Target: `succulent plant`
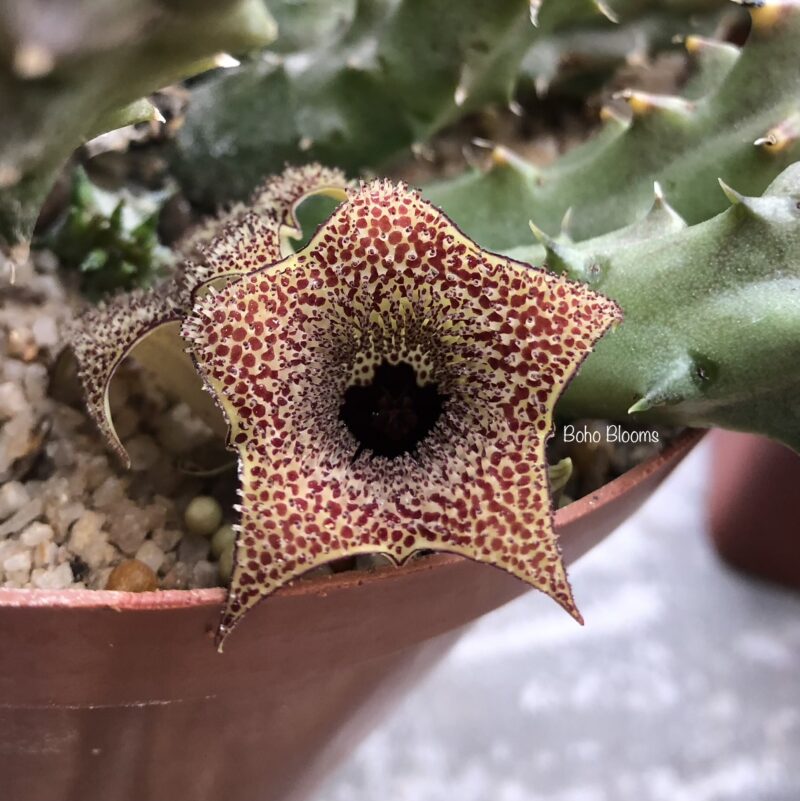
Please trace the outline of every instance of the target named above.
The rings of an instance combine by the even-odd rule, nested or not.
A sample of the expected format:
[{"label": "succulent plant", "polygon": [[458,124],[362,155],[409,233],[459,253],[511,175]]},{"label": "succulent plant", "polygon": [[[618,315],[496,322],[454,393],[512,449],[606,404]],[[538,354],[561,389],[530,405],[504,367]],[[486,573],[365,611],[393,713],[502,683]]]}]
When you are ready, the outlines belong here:
[{"label": "succulent plant", "polygon": [[71,152],[83,142],[103,132],[135,122],[158,118],[157,110],[142,96],[174,81],[216,66],[219,51],[244,51],[267,44],[274,36],[274,23],[260,0],[224,0],[218,3],[191,3],[184,0],[105,0],[79,3],[63,0],[42,5],[19,0],[11,0],[0,5],[0,54],[4,65],[0,79],[0,153],[0,243],[9,246],[29,238],[41,204],[55,176]]},{"label": "succulent plant", "polygon": [[[73,343],[92,416],[118,455],[126,457],[110,418],[108,388],[120,360],[131,354],[215,426],[239,457],[241,512],[228,599],[218,631],[218,646],[254,604],[308,570],[343,556],[382,551],[399,564],[421,550],[447,550],[500,567],[544,591],[579,620],[552,528],[551,486],[563,481],[568,463],[548,471],[544,448],[556,414],[757,430],[800,449],[799,377],[789,369],[800,360],[800,166],[796,163],[800,77],[794,55],[800,32],[800,4],[786,0],[769,0],[752,11],[752,33],[743,51],[695,36],[686,41],[700,67],[680,99],[626,92],[631,119],[613,116],[600,136],[547,169],[536,169],[503,149],[494,150],[492,168],[427,190],[443,211],[408,187],[383,181],[351,186],[342,173],[315,166],[291,169],[183,243],[184,267],[156,289],[117,298],[83,317]],[[342,202],[307,243],[294,252],[300,202],[322,194]],[[399,21],[413,5],[420,21],[431,8],[401,1],[357,4],[353,18],[373,31],[375,19],[360,15],[390,11],[381,31],[409,33]],[[328,53],[329,72],[301,72],[313,85],[304,114],[339,107],[331,88],[342,66]],[[437,119],[437,82],[431,95],[416,99],[421,120]],[[482,66],[504,64],[518,33],[508,31],[501,61],[484,52]],[[718,196],[733,205],[725,211],[713,190],[719,172],[724,180]],[[558,235],[550,236],[569,207],[574,215]],[[501,13],[488,30],[497,33],[505,23]],[[452,33],[457,52],[463,41],[460,26]]]},{"label": "succulent plant", "polygon": [[[251,212],[232,211],[221,232],[202,249],[204,263],[188,263],[178,277],[146,295],[125,296],[84,316],[73,344],[92,413],[115,450],[125,457],[110,418],[106,392],[117,365],[127,353],[145,360],[175,393],[188,400],[198,393],[189,375],[195,363],[228,421],[227,442],[239,455],[241,521],[230,591],[218,634],[219,645],[248,609],[272,592],[307,571],[343,556],[382,551],[399,564],[423,549],[454,552],[501,567],[548,594],[579,620],[555,539],[545,447],[555,402],[604,331],[621,320],[619,307],[584,284],[482,250],[407,186],[378,181],[350,190],[346,199],[297,254],[287,247],[287,233],[296,232],[296,204],[313,193],[343,194],[343,176],[317,168],[291,169],[257,193]],[[178,325],[194,360],[187,361],[176,335]],[[555,470],[554,484],[564,479],[568,463]]]},{"label": "succulent plant", "polygon": [[163,193],[144,199],[125,193],[111,193],[94,186],[82,168],[77,168],[74,175],[70,204],[64,217],[42,242],[56,254],[62,267],[78,272],[80,290],[93,301],[116,291],[147,287],[154,283],[172,261],[172,252],[159,244],[157,230],[160,206],[165,198]]},{"label": "succulent plant", "polygon": [[622,93],[630,112],[627,118],[609,110],[604,127],[594,138],[546,167],[536,167],[502,148],[496,151],[489,171],[474,171],[427,188],[425,195],[448,212],[455,222],[487,248],[506,249],[519,245],[529,219],[547,231],[557,230],[565,213],[570,210],[569,234],[577,241],[618,229],[643,216],[651,203],[653,182],[658,180],[677,211],[691,224],[704,220],[725,209],[726,198],[716,182],[719,177],[745,194],[756,195],[800,155],[800,71],[796,54],[800,40],[800,5],[794,0],[767,0],[750,9],[752,23],[750,35],[740,54],[730,45],[695,37],[687,38],[687,48],[698,58],[698,74],[687,88],[688,96],[663,96],[634,92]]},{"label": "succulent plant", "polygon": [[326,4],[311,0],[276,4],[276,15],[289,28],[284,47],[279,36],[274,50],[196,88],[173,154],[172,166],[189,197],[211,209],[228,199],[246,197],[260,176],[280,171],[285,163],[324,162],[352,172],[379,167],[394,155],[423,144],[442,127],[491,103],[511,100],[522,60],[532,42],[564,28],[592,24],[600,29],[613,27],[612,19],[634,17],[649,7],[694,11],[720,7],[721,0],[619,0],[611,5],[599,0],[550,0],[544,3],[527,0],[463,0],[456,10],[447,0],[340,0]]},{"label": "succulent plant", "polygon": [[637,224],[614,233],[575,244],[537,232],[547,252],[535,247],[513,249],[509,255],[534,263],[545,261],[551,269],[582,281],[616,300],[625,311],[625,323],[599,344],[559,404],[559,414],[572,418],[586,416],[629,421],[631,414],[644,421],[748,431],[767,435],[800,451],[800,294],[800,161],[786,169],[760,197],[748,197],[720,182],[731,208],[708,221],[689,227],[658,196],[649,215]]}]

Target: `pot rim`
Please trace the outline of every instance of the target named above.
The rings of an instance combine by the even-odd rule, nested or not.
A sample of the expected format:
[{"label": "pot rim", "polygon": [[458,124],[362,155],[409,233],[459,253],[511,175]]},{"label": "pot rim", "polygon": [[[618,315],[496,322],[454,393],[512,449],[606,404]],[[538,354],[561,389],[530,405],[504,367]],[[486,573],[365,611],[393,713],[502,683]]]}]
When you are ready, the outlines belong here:
[{"label": "pot rim", "polygon": [[[80,609],[103,608],[124,611],[160,610],[218,606],[224,602],[227,592],[222,586],[213,588],[184,590],[158,590],[139,593],[124,591],[81,589],[50,590],[31,588],[0,588],[0,607],[39,607]],[[556,535],[560,536],[560,530],[594,513],[641,482],[667,462],[681,458],[707,433],[700,429],[688,429],[656,456],[636,466],[604,485],[599,489],[556,511],[555,518]],[[397,580],[422,570],[443,569],[468,561],[467,557],[449,553],[435,553],[422,560],[412,559],[401,567],[382,568],[372,571],[348,571],[294,582],[276,592],[284,596],[327,595],[371,582]]]}]

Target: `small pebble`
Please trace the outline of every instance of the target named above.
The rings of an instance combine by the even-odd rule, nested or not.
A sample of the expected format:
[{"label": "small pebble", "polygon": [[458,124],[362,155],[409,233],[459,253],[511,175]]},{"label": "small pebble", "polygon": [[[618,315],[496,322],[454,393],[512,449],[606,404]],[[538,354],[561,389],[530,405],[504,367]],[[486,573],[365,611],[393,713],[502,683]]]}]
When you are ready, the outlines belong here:
[{"label": "small pebble", "polygon": [[135,559],[143,563],[156,573],[158,572],[162,565],[164,560],[165,553],[156,543],[151,540],[145,540],[136,552]]},{"label": "small pebble", "polygon": [[206,560],[200,560],[195,565],[193,569],[193,586],[201,588],[207,588],[217,586],[218,582],[218,566],[215,564]]},{"label": "small pebble", "polygon": [[92,496],[92,503],[100,511],[112,510],[125,496],[125,485],[120,479],[113,475],[109,475],[95,490]]},{"label": "small pebble", "polygon": [[4,561],[10,557],[25,550],[25,547],[18,540],[12,539],[9,539],[0,541],[0,572],[2,572]]},{"label": "small pebble", "polygon": [[27,550],[23,550],[18,552],[4,560],[3,567],[6,573],[23,572],[30,572],[32,565],[31,553]]},{"label": "small pebble", "polygon": [[182,537],[182,533],[179,529],[163,528],[157,528],[153,533],[151,538],[164,552],[168,552],[174,549],[178,544]]},{"label": "small pebble", "polygon": [[135,559],[130,559],[122,562],[113,569],[108,578],[105,589],[109,590],[135,592],[145,592],[157,590],[158,586],[156,574],[149,566]]},{"label": "small pebble", "polygon": [[49,374],[45,364],[33,363],[26,367],[24,382],[24,387],[28,402],[30,404],[40,403],[46,397],[49,380]]},{"label": "small pebble", "polygon": [[102,528],[105,521],[105,515],[95,511],[90,510],[86,510],[81,516],[73,525],[71,531],[71,537],[81,540],[88,540],[99,533]]},{"label": "small pebble", "polygon": [[58,547],[55,542],[50,541],[46,542],[42,542],[33,549],[33,560],[36,567],[44,568],[53,565],[56,561]]},{"label": "small pebble", "polygon": [[130,440],[126,444],[126,448],[131,461],[131,469],[134,471],[147,471],[154,467],[161,458],[161,452],[156,443],[151,437],[144,435],[139,435]]},{"label": "small pebble", "polygon": [[84,514],[85,508],[80,502],[72,501],[46,511],[47,518],[50,522],[55,532],[55,538],[57,542],[63,543],[68,535],[71,525]]},{"label": "small pebble", "polygon": [[192,568],[182,562],[177,562],[165,575],[161,585],[163,589],[185,589],[189,587],[193,577],[193,573]]},{"label": "small pebble", "polygon": [[41,515],[43,510],[43,505],[40,498],[34,498],[27,502],[0,526],[0,538],[19,532]]},{"label": "small pebble", "polygon": [[177,561],[177,555],[174,551],[165,553],[165,556],[159,571],[159,575],[165,575],[173,568]]},{"label": "small pebble", "polygon": [[107,457],[102,454],[90,457],[82,466],[82,470],[86,483],[87,488],[92,491],[98,488],[106,479],[111,471]]},{"label": "small pebble", "polygon": [[30,455],[38,449],[40,444],[36,434],[37,424],[29,410],[14,417],[3,425],[0,431],[0,472],[5,473],[19,459]]},{"label": "small pebble", "polygon": [[181,539],[178,548],[178,559],[191,567],[197,562],[208,557],[210,549],[210,542],[208,538],[193,534],[185,534]]},{"label": "small pebble", "polygon": [[217,500],[209,496],[196,496],[188,505],[184,514],[184,518],[187,529],[192,533],[209,537],[214,534],[221,525],[223,520],[223,509]]},{"label": "small pebble", "polygon": [[104,522],[104,515],[91,511],[86,511],[72,526],[69,539],[69,544],[71,552],[79,556],[93,569],[101,567],[109,563],[113,558],[115,554],[113,546],[109,545],[106,533],[101,529]]},{"label": "small pebble", "polygon": [[28,409],[28,402],[19,384],[11,382],[5,382],[0,385],[0,420],[8,420],[20,414]]},{"label": "small pebble", "polygon": [[236,540],[236,533],[231,524],[225,524],[218,529],[214,534],[211,540],[211,544],[210,548],[212,556],[218,559],[225,549],[233,548]]},{"label": "small pebble", "polygon": [[175,455],[181,455],[190,451],[199,443],[210,438],[211,433],[208,427],[198,418],[194,415],[186,404],[178,404],[165,415],[158,424],[157,434],[159,442],[166,451]]},{"label": "small pebble", "polygon": [[140,513],[142,517],[144,525],[149,532],[153,532],[165,526],[170,508],[170,502],[165,500],[156,498],[156,502],[149,504],[143,508],[140,505]]},{"label": "small pebble", "polygon": [[109,526],[109,540],[113,543],[125,554],[133,557],[144,542],[148,532],[146,518],[141,508],[126,498],[122,498],[110,511],[112,511]]},{"label": "small pebble", "polygon": [[25,546],[32,547],[54,540],[54,531],[52,527],[46,524],[38,522],[34,522],[25,529],[20,536],[20,540]]},{"label": "small pebble", "polygon": [[222,583],[226,585],[230,582],[233,566],[233,556],[234,554],[233,547],[230,548],[223,551],[220,555],[217,563],[219,578]]},{"label": "small pebble", "polygon": [[53,348],[59,344],[59,335],[56,323],[49,315],[41,315],[34,320],[31,331],[34,340],[39,347],[46,348]]},{"label": "small pebble", "polygon": [[66,562],[58,566],[46,569],[32,578],[32,582],[34,586],[40,589],[64,589],[70,587],[73,583],[74,577],[69,563]]},{"label": "small pebble", "polygon": [[0,520],[4,520],[22,508],[30,499],[29,494],[24,485],[18,481],[8,481],[0,487]]},{"label": "small pebble", "polygon": [[38,347],[33,339],[32,333],[28,330],[22,329],[14,329],[9,332],[7,342],[7,352],[10,357],[22,360],[24,362],[32,362],[38,355]]},{"label": "small pebble", "polygon": [[100,590],[105,589],[107,585],[108,579],[113,571],[113,568],[109,567],[105,567],[95,571],[89,580],[89,585],[91,589]]}]

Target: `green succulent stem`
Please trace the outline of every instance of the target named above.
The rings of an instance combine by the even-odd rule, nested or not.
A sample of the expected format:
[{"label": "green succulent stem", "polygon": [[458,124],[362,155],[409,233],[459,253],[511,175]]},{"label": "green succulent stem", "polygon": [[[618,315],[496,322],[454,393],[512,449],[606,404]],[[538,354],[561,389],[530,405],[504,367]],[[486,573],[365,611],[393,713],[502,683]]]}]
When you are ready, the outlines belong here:
[{"label": "green succulent stem", "polygon": [[675,208],[690,224],[705,220],[725,209],[726,199],[717,182],[718,176],[747,194],[758,195],[781,171],[800,156],[800,139],[792,123],[800,109],[800,71],[797,66],[797,49],[800,38],[800,5],[784,0],[753,9],[752,33],[738,57],[729,46],[717,46],[710,54],[698,55],[698,74],[685,97],[662,96],[633,92],[623,93],[631,109],[627,120],[610,113],[601,133],[547,167],[534,168],[504,151],[497,151],[488,171],[475,170],[427,188],[426,196],[447,210],[457,223],[488,248],[507,249],[519,245],[530,218],[546,231],[556,231],[566,211],[571,210],[570,236],[579,241],[620,228],[643,216],[651,202],[653,181],[658,180]]},{"label": "green succulent stem", "polygon": [[0,73],[0,177],[0,244],[10,245],[29,239],[39,210],[57,172],[75,148],[93,136],[119,126],[154,117],[154,109],[141,97],[208,66],[214,54],[227,49],[238,53],[262,46],[274,38],[275,26],[261,0],[223,0],[219,3],[194,5],[163,0],[104,0],[90,4],[77,4],[64,0],[49,4],[47,26],[35,23],[36,10],[23,0],[13,0],[0,8],[0,55],[5,66]]},{"label": "green succulent stem", "polygon": [[[546,168],[531,165],[504,149],[495,148],[489,168],[429,187],[426,194],[481,243],[531,264],[541,264],[582,281],[617,301],[625,312],[625,322],[597,346],[558,405],[557,413],[566,418],[587,417],[724,428],[765,434],[800,451],[800,275],[800,76],[796,54],[800,37],[800,4],[792,0],[768,0],[752,10],[751,36],[739,54],[732,46],[690,37],[685,44],[697,60],[697,70],[680,98],[625,92],[631,110],[628,120],[610,112],[600,134]],[[530,229],[539,243],[530,242]]]},{"label": "green succulent stem", "polygon": [[800,161],[783,172],[760,197],[749,197],[725,188],[733,203],[727,210],[705,222],[686,228],[660,211],[657,203],[649,216],[661,220],[659,225],[645,223],[575,245],[544,237],[546,245],[512,249],[509,254],[531,263],[542,263],[585,282],[618,302],[625,312],[625,322],[598,344],[561,400],[557,412],[566,418],[595,417],[624,421],[634,417],[641,421],[705,427],[719,427],[768,435],[800,451],[800,320]]},{"label": "green succulent stem", "polygon": [[323,162],[355,173],[384,166],[393,157],[425,142],[438,130],[489,104],[510,102],[519,78],[520,65],[533,44],[565,29],[585,28],[602,34],[616,27],[614,20],[636,18],[654,7],[676,14],[720,8],[721,0],[619,0],[610,5],[592,0],[554,0],[533,4],[528,0],[465,0],[457,4],[440,0],[348,0],[278,2],[273,5],[279,23],[285,23],[286,31],[271,50],[234,71],[214,77],[197,89],[172,155],[172,165],[189,197],[209,208],[248,194],[260,176],[280,171],[285,163]]}]

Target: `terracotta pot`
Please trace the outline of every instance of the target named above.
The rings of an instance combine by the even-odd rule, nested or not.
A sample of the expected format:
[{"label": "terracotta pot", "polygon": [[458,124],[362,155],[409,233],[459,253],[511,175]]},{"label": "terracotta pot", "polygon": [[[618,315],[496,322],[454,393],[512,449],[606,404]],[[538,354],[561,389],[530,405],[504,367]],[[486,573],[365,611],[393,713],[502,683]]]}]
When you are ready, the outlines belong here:
[{"label": "terracotta pot", "polygon": [[[243,628],[232,636],[223,655],[217,654],[211,641],[223,598],[222,589],[137,594],[96,591],[0,590],[0,797],[12,801],[292,801],[304,799],[416,680],[440,660],[470,622],[521,594],[526,586],[506,573],[450,555],[438,555],[372,573],[347,573],[296,583],[254,610]],[[557,513],[557,526],[567,563],[575,560],[609,534],[645,500],[701,437],[692,431],[663,454]]]},{"label": "terracotta pot", "polygon": [[710,521],[709,531],[717,551],[731,565],[746,572],[800,590],[800,504],[796,493],[800,487],[800,456],[788,448],[770,440],[751,435],[719,431],[712,435],[712,466],[709,501]]}]

